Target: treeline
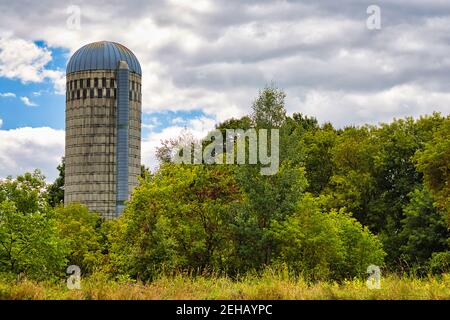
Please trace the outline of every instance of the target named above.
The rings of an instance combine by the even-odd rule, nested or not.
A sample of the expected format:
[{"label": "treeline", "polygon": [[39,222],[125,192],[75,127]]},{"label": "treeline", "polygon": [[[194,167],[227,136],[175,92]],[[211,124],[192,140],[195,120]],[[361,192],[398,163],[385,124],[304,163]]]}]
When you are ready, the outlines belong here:
[{"label": "treeline", "polygon": [[353,126],[337,129],[329,123],[321,124],[314,118],[300,114],[286,115],[283,91],[273,87],[263,89],[253,104],[251,115],[238,119],[231,119],[219,125],[218,129],[278,128],[280,133],[280,167],[276,175],[266,176],[260,175],[260,165],[196,165],[176,164],[170,159],[183,139],[166,141],[157,153],[161,163],[155,174],[143,170],[140,186],[135,191],[122,216],[115,221],[102,221],[99,216],[80,205],[61,206],[64,182],[64,165],[59,166],[61,175],[54,184],[46,187],[42,176],[37,172],[0,182],[0,272],[44,278],[61,276],[69,264],[81,266],[83,273],[102,271],[116,278],[151,280],[163,272],[219,273],[233,277],[243,273],[260,271],[266,267],[281,267],[310,280],[326,279],[339,280],[363,276],[370,264],[376,265],[393,272],[406,272],[420,275],[448,272],[450,264],[449,235],[450,208],[449,204],[450,118],[437,113],[417,119],[407,118],[376,126]]}]

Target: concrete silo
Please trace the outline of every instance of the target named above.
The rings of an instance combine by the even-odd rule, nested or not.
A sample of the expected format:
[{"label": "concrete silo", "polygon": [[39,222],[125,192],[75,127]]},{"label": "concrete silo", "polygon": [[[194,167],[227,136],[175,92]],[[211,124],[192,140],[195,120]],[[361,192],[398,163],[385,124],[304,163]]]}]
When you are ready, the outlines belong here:
[{"label": "concrete silo", "polygon": [[135,55],[126,47],[114,42],[101,41],[85,45],[73,54],[67,66],[66,113],[65,180],[65,204],[76,202],[87,205],[90,210],[99,212],[105,220],[119,216],[134,187],[139,183],[137,178],[140,173],[141,145],[141,67]]}]

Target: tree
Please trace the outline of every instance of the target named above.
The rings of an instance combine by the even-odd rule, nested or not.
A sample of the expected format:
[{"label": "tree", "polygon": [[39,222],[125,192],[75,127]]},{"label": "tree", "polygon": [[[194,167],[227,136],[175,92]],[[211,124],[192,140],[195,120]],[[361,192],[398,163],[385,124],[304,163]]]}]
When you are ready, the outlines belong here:
[{"label": "tree", "polygon": [[66,241],[69,250],[68,257],[69,264],[79,266],[83,273],[92,272],[96,266],[101,265],[102,260],[101,227],[101,218],[99,214],[90,212],[86,206],[74,203],[65,207],[60,206],[55,209],[55,217],[56,223],[60,237]]},{"label": "tree", "polygon": [[59,205],[64,203],[64,196],[65,174],[65,161],[64,156],[61,161],[61,164],[58,165],[57,170],[59,171],[59,175],[56,179],[54,183],[49,185],[47,188],[48,198],[48,202],[50,206],[55,207]]},{"label": "tree", "polygon": [[268,129],[281,127],[284,122],[286,118],[285,103],[285,93],[281,90],[272,85],[264,88],[259,94],[258,98],[253,102],[251,118],[253,122],[256,127]]},{"label": "tree", "polygon": [[54,219],[49,218],[46,214],[40,212],[26,213],[18,211],[14,203],[8,199],[0,203],[0,271],[12,273],[17,275],[23,273],[28,277],[42,280],[54,276],[59,275],[63,272],[66,261],[67,248],[65,243],[59,238]]},{"label": "tree", "polygon": [[320,194],[327,186],[333,173],[333,162],[332,149],[336,143],[337,135],[333,127],[326,126],[319,129],[313,130],[310,129],[304,133],[302,143],[306,146],[303,148],[305,153],[304,162],[306,170],[306,175],[309,185],[308,191],[309,191],[316,195]]},{"label": "tree", "polygon": [[409,264],[416,268],[421,267],[426,271],[426,262],[431,258],[433,253],[443,251],[450,249],[448,241],[450,234],[443,214],[437,208],[433,206],[433,199],[430,193],[422,187],[413,191],[410,195],[410,200],[409,204],[405,206],[404,210],[405,218],[402,220],[403,228],[400,235],[404,244],[401,246],[402,258]]},{"label": "tree", "polygon": [[167,163],[171,163],[175,154],[179,152],[182,147],[189,145],[196,142],[196,140],[192,134],[185,127],[182,131],[179,137],[177,138],[166,139],[161,141],[161,146],[156,149],[156,157],[161,164]]},{"label": "tree", "polygon": [[236,179],[245,194],[245,200],[237,209],[235,220],[232,224],[234,241],[239,263],[239,270],[244,271],[250,269],[259,269],[265,265],[270,265],[273,259],[279,255],[279,248],[273,236],[273,226],[275,222],[279,223],[286,220],[295,210],[296,203],[307,185],[304,168],[286,162],[281,164],[278,172],[271,176],[261,176],[258,167],[250,165],[240,166],[236,171]]},{"label": "tree", "polygon": [[0,182],[0,270],[16,274],[23,273],[32,278],[42,279],[59,274],[66,263],[67,245],[59,236],[55,220],[52,217],[51,209],[47,203],[47,195],[45,191],[45,182],[44,177],[38,169],[33,172],[17,176],[16,179],[9,178]]},{"label": "tree", "polygon": [[219,166],[163,164],[160,169],[151,180],[144,181],[135,191],[129,204],[120,218],[111,238],[112,246],[111,258],[117,271],[126,273],[142,279],[151,279],[163,270],[190,270],[194,272],[205,270],[225,270],[230,267],[231,251],[229,228],[231,207],[240,201],[242,196],[232,174],[232,167]]},{"label": "tree", "polygon": [[[329,179],[328,190],[325,191],[330,194],[328,206],[337,210],[344,208],[348,211],[353,213],[355,218],[374,232],[381,232],[384,223],[382,214],[372,215],[370,204],[376,196],[376,183],[374,167],[374,156],[378,151],[377,146],[372,143],[374,127],[364,127],[347,127],[342,130],[336,135],[334,144],[329,152],[329,156],[332,163],[332,174]],[[322,162],[326,163],[325,156],[322,160],[318,159],[316,168],[313,168],[312,172],[319,171]],[[321,190],[325,190],[325,185]]]},{"label": "tree", "polygon": [[18,176],[14,180],[11,176],[0,182],[0,202],[8,200],[14,204],[18,212],[25,213],[43,212],[46,211],[48,207],[45,190],[45,178],[37,168],[33,173],[27,173]]},{"label": "tree", "polygon": [[314,131],[319,129],[319,124],[316,118],[314,117],[310,117],[301,113],[293,113],[292,118],[299,127],[300,127],[305,131]]},{"label": "tree", "polygon": [[276,238],[281,244],[280,256],[276,260],[276,264],[284,263],[294,272],[312,280],[325,279],[331,279],[342,280],[364,275],[369,265],[374,264],[379,266],[383,265],[384,252],[380,240],[353,218],[342,210],[338,212],[327,212],[321,209],[320,199],[313,197],[309,194],[305,194],[297,204],[295,213],[286,220],[280,223],[275,222],[274,233]]},{"label": "tree", "polygon": [[438,113],[415,120],[410,118],[396,120],[388,124],[350,128],[339,131],[336,146],[332,149],[333,161],[333,174],[330,179],[330,183],[324,190],[323,194],[328,195],[328,207],[337,209],[344,208],[353,213],[355,218],[363,224],[368,226],[371,231],[379,235],[383,242],[384,248],[388,254],[387,261],[390,267],[398,268],[403,242],[400,234],[403,227],[402,220],[406,217],[403,210],[410,200],[411,192],[422,184],[422,174],[416,170],[414,160],[415,154],[423,149],[425,144],[431,139],[435,128],[440,126],[444,119]]},{"label": "tree", "polygon": [[146,180],[144,179],[149,179],[152,175],[152,174],[149,168],[144,165],[141,165],[141,169],[140,178]]},{"label": "tree", "polygon": [[442,209],[447,215],[449,226],[450,224],[450,140],[450,117],[447,117],[434,133],[432,139],[425,144],[425,149],[416,153],[415,158],[417,168],[424,176],[424,184],[433,195],[436,200],[436,205]]}]

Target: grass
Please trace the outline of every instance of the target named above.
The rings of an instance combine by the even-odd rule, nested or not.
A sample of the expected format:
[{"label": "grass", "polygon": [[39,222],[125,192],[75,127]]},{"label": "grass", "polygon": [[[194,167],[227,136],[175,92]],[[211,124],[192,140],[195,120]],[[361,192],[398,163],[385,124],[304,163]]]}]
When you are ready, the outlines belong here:
[{"label": "grass", "polygon": [[391,275],[382,278],[381,289],[368,289],[364,281],[356,279],[339,284],[332,282],[318,282],[310,285],[300,278],[294,278],[287,275],[268,271],[259,276],[247,276],[238,282],[225,277],[209,276],[194,277],[181,275],[171,276],[163,276],[156,280],[147,284],[136,282],[119,282],[110,280],[104,275],[95,275],[81,279],[81,290],[69,290],[63,281],[58,283],[38,282],[30,280],[10,281],[0,278],[0,299],[33,300],[73,299],[126,300],[176,300],[180,299],[193,300],[215,299],[236,300],[245,299],[254,300],[277,299],[321,300],[326,299],[385,299],[389,300],[418,299],[450,299],[450,273],[440,277],[414,278]]}]

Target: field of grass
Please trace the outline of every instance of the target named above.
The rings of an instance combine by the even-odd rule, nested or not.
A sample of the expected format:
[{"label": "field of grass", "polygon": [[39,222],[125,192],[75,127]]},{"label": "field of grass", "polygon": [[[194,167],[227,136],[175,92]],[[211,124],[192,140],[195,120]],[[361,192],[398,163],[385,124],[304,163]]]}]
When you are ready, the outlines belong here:
[{"label": "field of grass", "polygon": [[248,299],[252,300],[277,299],[409,299],[450,299],[450,273],[441,277],[415,278],[392,276],[382,277],[381,289],[368,289],[365,282],[361,280],[352,280],[340,284],[329,282],[320,282],[308,285],[304,280],[273,272],[267,272],[261,276],[248,276],[239,281],[235,281],[225,277],[208,276],[202,277],[178,276],[162,277],[151,283],[145,284],[137,282],[120,282],[108,280],[105,276],[99,275],[81,279],[81,290],[69,290],[64,282],[56,283],[46,283],[27,280],[14,281],[0,280],[0,299],[31,299],[35,300],[58,299],[89,299],[113,300],[128,299],[139,300],[168,299],[172,300],[183,299]]}]

